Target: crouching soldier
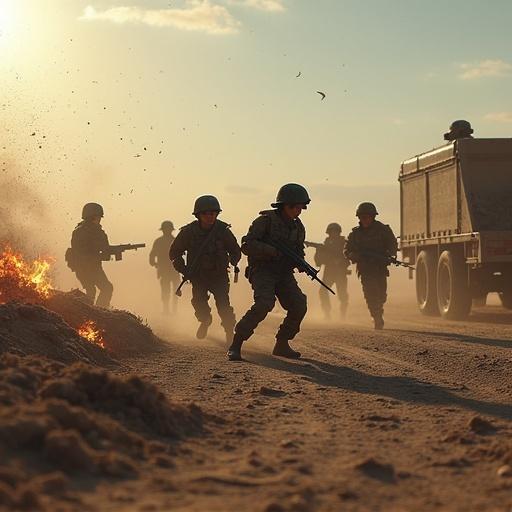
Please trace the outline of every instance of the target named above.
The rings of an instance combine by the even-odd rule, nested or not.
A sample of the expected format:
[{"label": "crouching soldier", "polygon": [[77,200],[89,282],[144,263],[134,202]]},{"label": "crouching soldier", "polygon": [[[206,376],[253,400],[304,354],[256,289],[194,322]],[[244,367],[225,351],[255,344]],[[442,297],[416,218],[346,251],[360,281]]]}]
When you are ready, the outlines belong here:
[{"label": "crouching soldier", "polygon": [[359,205],[355,214],[359,219],[359,226],[355,227],[349,235],[345,248],[345,256],[357,265],[357,274],[361,280],[364,296],[370,313],[374,321],[375,329],[382,329],[384,325],[383,312],[384,305],[387,299],[387,278],[389,274],[388,267],[390,263],[390,257],[396,257],[398,248],[396,238],[390,227],[376,220],[378,213],[374,204],[366,202]]},{"label": "crouching soldier", "polygon": [[[234,311],[230,303],[229,292],[230,287],[228,269],[230,263],[236,267],[241,257],[240,247],[228,224],[217,219],[221,209],[219,202],[216,197],[206,195],[198,198],[195,202],[193,214],[197,220],[183,227],[170,247],[169,256],[176,270],[192,283],[192,298],[191,302],[197,319],[200,323],[196,335],[198,339],[204,339],[212,322],[211,309],[208,302],[210,292],[214,297],[221,322],[225,331],[227,343],[231,343],[233,338],[233,330],[236,322]],[[184,257],[186,252],[186,264]]]},{"label": "crouching soldier", "polygon": [[260,212],[260,216],[253,222],[247,234],[242,240],[242,252],[248,256],[249,263],[247,275],[254,291],[254,304],[236,326],[233,342],[228,351],[228,359],[232,361],[241,361],[241,345],[252,335],[256,327],[274,308],[276,297],[287,314],[277,333],[273,355],[291,358],[299,358],[301,354],[290,347],[289,343],[299,331],[301,323],[307,311],[307,299],[300,289],[294,276],[294,270],[298,265],[288,257],[280,253],[272,244],[273,242],[284,245],[303,258],[304,254],[305,229],[298,217],[311,201],[306,190],[299,184],[287,184],[280,188],[275,202],[271,205],[273,209]]}]

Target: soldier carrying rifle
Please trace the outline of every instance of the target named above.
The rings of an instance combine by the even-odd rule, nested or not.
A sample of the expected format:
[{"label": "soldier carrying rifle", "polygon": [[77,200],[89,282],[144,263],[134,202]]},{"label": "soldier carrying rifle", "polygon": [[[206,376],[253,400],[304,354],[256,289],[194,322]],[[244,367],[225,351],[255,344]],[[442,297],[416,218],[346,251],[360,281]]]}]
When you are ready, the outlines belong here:
[{"label": "soldier carrying rifle", "polygon": [[108,237],[101,225],[101,221],[104,215],[103,207],[96,203],[86,203],[82,211],[82,220],[73,231],[71,241],[71,246],[66,252],[65,258],[69,268],[73,271],[85,290],[88,298],[94,303],[97,288],[100,292],[96,301],[97,306],[108,308],[113,294],[113,285],[108,279],[102,267],[102,261],[109,261],[112,255],[118,261],[122,259],[122,253],[127,250],[134,250],[145,247],[145,244],[130,244],[113,246],[109,244]]},{"label": "soldier carrying rifle", "polygon": [[[336,285],[336,289],[340,305],[340,314],[341,318],[345,317],[348,304],[347,281],[347,276],[351,273],[348,269],[350,263],[343,253],[345,247],[346,239],[341,235],[342,229],[340,224],[333,222],[328,225],[326,229],[327,237],[323,243],[304,242],[306,247],[312,247],[316,249],[314,258],[315,264],[319,267],[324,266],[323,281],[330,286]],[[331,307],[328,293],[326,287],[320,287],[319,292],[320,300],[322,308],[327,319],[330,319]]]}]

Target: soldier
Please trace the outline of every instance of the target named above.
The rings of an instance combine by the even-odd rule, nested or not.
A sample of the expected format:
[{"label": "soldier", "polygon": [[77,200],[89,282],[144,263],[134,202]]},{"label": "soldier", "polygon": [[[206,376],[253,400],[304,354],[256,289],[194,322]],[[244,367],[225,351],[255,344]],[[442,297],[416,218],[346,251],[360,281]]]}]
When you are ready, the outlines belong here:
[{"label": "soldier", "polygon": [[97,287],[100,292],[97,298],[96,305],[105,308],[109,307],[113,292],[113,285],[108,279],[102,267],[102,262],[104,255],[109,253],[110,246],[108,238],[101,226],[101,220],[104,215],[103,207],[96,203],[86,203],[82,211],[82,220],[73,231],[71,241],[71,248],[66,255],[66,259],[70,267],[75,273],[86,292],[87,297],[94,303]]},{"label": "soldier", "polygon": [[[192,285],[192,304],[194,308],[196,317],[200,323],[196,335],[198,339],[204,339],[212,322],[211,309],[208,302],[210,292],[214,296],[221,323],[225,331],[227,343],[231,343],[233,336],[233,331],[236,321],[234,311],[230,303],[229,294],[229,281],[228,268],[230,263],[236,267],[241,257],[240,247],[228,224],[217,219],[221,209],[219,202],[214,196],[205,195],[198,198],[195,202],[193,214],[197,220],[183,227],[170,247],[169,256],[176,270],[190,280]],[[187,258],[186,264],[183,256],[186,252]]]},{"label": "soldier", "polygon": [[[162,303],[163,301],[164,314],[169,314],[169,305],[171,293],[171,283],[173,286],[174,293],[178,287],[180,282],[179,275],[174,268],[169,258],[169,251],[171,246],[175,239],[173,235],[174,229],[174,224],[170,221],[163,221],[161,225],[162,236],[158,238],[154,241],[152,249],[149,256],[149,264],[157,269],[157,277],[160,282]],[[173,305],[173,311],[176,312],[177,296],[174,294]]]},{"label": "soldier", "polygon": [[246,274],[252,286],[254,294],[254,304],[236,326],[233,342],[228,351],[228,359],[232,361],[241,361],[241,345],[252,335],[256,327],[274,308],[276,297],[287,314],[277,333],[273,355],[296,359],[300,357],[300,352],[293,350],[289,345],[289,341],[293,339],[300,329],[300,325],[307,311],[307,298],[301,291],[294,276],[295,263],[283,255],[267,242],[274,241],[284,243],[303,258],[304,254],[305,229],[298,217],[311,201],[306,190],[299,184],[288,184],[281,187],[278,193],[276,202],[271,205],[273,209],[260,212],[260,216],[253,222],[247,234],[242,240],[242,252],[248,256],[249,264]]},{"label": "soldier", "polygon": [[357,265],[357,273],[361,280],[364,296],[374,323],[375,329],[383,329],[384,325],[383,314],[383,307],[387,299],[387,278],[389,274],[388,268],[389,262],[388,257],[396,257],[398,247],[396,238],[391,228],[375,219],[378,213],[374,204],[366,202],[359,205],[356,214],[359,219],[359,226],[355,227],[349,235],[345,248],[345,255],[349,260]]},{"label": "soldier", "polygon": [[[345,237],[341,236],[342,229],[339,223],[330,223],[326,229],[326,234],[328,235],[323,244],[316,245],[315,262],[318,267],[324,266],[323,280],[329,287],[336,283],[336,289],[340,304],[340,314],[343,319],[345,317],[348,303],[347,280],[349,262],[343,253],[346,241]],[[326,317],[330,319],[331,306],[327,288],[321,287],[319,291],[321,305]]]},{"label": "soldier", "polygon": [[463,138],[473,138],[472,135],[474,131],[471,126],[469,122],[465,120],[455,120],[450,126],[448,132],[444,134],[444,139],[448,141],[452,141]]}]

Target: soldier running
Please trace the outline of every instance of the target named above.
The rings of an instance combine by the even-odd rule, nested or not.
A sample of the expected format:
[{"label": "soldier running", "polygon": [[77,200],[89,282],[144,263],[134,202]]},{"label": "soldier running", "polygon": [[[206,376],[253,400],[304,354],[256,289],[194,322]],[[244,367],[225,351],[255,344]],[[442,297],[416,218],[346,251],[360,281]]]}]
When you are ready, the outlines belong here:
[{"label": "soldier running", "polygon": [[[324,266],[323,281],[329,286],[336,285],[336,289],[340,304],[340,314],[341,318],[345,317],[348,304],[347,277],[350,272],[348,269],[350,263],[344,254],[344,250],[346,241],[345,237],[341,236],[342,228],[340,224],[335,222],[329,224],[326,229],[326,234],[328,235],[323,244],[313,244],[306,242],[306,246],[311,246],[316,247],[315,262],[318,267]],[[327,320],[331,315],[331,306],[328,291],[325,287],[321,287],[319,291],[321,305]]]},{"label": "soldier running", "polygon": [[[196,335],[198,339],[204,339],[212,322],[211,309],[208,302],[210,292],[214,297],[221,322],[226,334],[226,341],[231,344],[233,337],[233,331],[236,321],[234,311],[230,303],[229,292],[230,287],[228,269],[230,263],[236,267],[241,257],[240,247],[228,224],[217,219],[221,209],[219,201],[214,196],[206,195],[198,198],[195,202],[193,214],[197,220],[183,227],[180,231],[170,248],[169,257],[177,271],[183,275],[185,279],[190,280],[192,285],[192,298],[191,302],[194,308],[196,317],[200,323]],[[185,252],[187,260],[186,264],[184,258]]]},{"label": "soldier running", "polygon": [[102,262],[110,249],[109,240],[101,225],[101,221],[104,215],[103,207],[96,203],[86,203],[82,211],[82,220],[73,231],[71,241],[71,246],[66,255],[67,264],[76,274],[77,278],[85,290],[88,298],[94,303],[97,287],[100,292],[96,301],[97,306],[108,308],[113,294],[113,285],[108,279],[102,267]]},{"label": "soldier running", "polygon": [[374,203],[364,202],[357,207],[356,215],[359,219],[359,226],[355,227],[349,235],[345,248],[345,255],[349,260],[357,265],[357,273],[361,281],[364,295],[370,313],[374,321],[375,329],[384,329],[383,308],[387,298],[387,279],[389,275],[388,266],[390,264],[389,257],[396,257],[398,248],[396,238],[389,225],[385,225],[375,219],[378,213]]},{"label": "soldier running", "polygon": [[273,209],[260,212],[260,216],[253,222],[247,234],[242,240],[242,252],[248,256],[249,264],[247,271],[247,276],[252,286],[254,294],[254,304],[236,326],[233,342],[228,351],[228,359],[232,361],[242,361],[241,350],[243,342],[250,338],[257,326],[274,308],[276,297],[287,314],[277,333],[273,355],[296,359],[300,357],[300,352],[293,350],[289,345],[289,341],[293,339],[299,331],[301,323],[307,311],[307,299],[300,289],[294,276],[294,270],[298,265],[269,244],[273,241],[284,244],[302,257],[304,256],[305,229],[298,217],[311,201],[304,186],[296,184],[288,184],[281,187],[278,193],[276,202],[271,205]]},{"label": "soldier running", "polygon": [[[180,282],[179,275],[174,268],[169,258],[169,251],[171,246],[175,239],[173,235],[174,229],[174,224],[167,220],[162,222],[160,229],[163,235],[154,241],[152,249],[149,256],[149,264],[157,269],[157,277],[160,281],[161,293],[161,297],[163,304],[163,311],[165,315],[169,315],[169,306],[171,294],[171,283],[174,293],[178,287]],[[177,296],[174,294],[173,303],[173,312],[176,312],[177,300]]]}]

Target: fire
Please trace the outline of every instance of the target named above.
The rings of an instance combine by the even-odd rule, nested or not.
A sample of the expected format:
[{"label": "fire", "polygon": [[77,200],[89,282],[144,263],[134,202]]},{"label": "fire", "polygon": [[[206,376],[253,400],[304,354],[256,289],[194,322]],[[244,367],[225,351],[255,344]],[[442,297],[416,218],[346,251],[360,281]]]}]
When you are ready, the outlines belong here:
[{"label": "fire", "polygon": [[4,303],[8,301],[15,300],[26,302],[39,302],[44,299],[48,298],[52,290],[52,286],[48,275],[50,268],[50,260],[38,259],[28,263],[21,254],[15,251],[11,247],[7,246],[0,252],[0,303]]},{"label": "fire", "polygon": [[77,330],[78,334],[85,339],[90,342],[99,346],[104,349],[106,348],[105,342],[103,338],[103,332],[101,331],[93,320],[86,320]]}]

